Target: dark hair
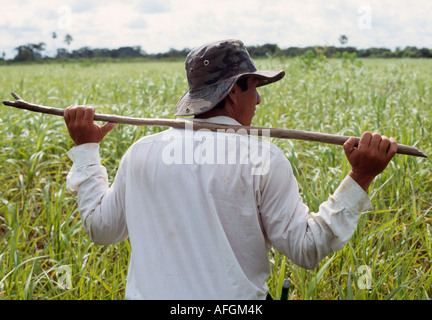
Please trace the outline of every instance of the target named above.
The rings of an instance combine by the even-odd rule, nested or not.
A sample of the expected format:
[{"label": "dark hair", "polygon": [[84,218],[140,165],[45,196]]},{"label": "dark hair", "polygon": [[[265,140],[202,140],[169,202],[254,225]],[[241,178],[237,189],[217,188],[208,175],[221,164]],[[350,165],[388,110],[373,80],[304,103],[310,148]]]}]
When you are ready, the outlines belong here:
[{"label": "dark hair", "polygon": [[[247,79],[248,79],[247,77],[243,77],[243,78],[238,79],[236,83],[240,88],[242,91],[246,91],[248,88]],[[215,109],[223,109],[225,106],[225,99],[224,99],[218,103],[214,108]]]},{"label": "dark hair", "polygon": [[248,85],[247,82],[248,78],[246,77],[242,78],[240,78],[236,83],[238,84],[242,91],[246,91],[248,89]]}]

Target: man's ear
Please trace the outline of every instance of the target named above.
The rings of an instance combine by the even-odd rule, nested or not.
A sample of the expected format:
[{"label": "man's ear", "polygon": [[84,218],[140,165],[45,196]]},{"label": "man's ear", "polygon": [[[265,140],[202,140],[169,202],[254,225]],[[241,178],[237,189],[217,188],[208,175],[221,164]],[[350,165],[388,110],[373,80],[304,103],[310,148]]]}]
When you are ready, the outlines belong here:
[{"label": "man's ear", "polygon": [[236,82],[228,94],[227,97],[230,101],[233,104],[237,104],[238,100],[237,92],[239,91],[238,84],[237,86]]}]

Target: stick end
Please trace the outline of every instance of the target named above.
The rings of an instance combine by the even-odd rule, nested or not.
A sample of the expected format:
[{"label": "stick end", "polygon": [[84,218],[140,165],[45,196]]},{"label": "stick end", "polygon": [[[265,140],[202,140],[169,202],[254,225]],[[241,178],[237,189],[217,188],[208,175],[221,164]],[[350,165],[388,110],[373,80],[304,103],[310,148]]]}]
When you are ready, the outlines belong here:
[{"label": "stick end", "polygon": [[11,92],[11,95],[17,100],[22,100],[22,99],[19,95],[14,92]]},{"label": "stick end", "polygon": [[416,149],[414,154],[413,155],[424,158],[428,158],[428,155],[421,151],[422,150]]}]

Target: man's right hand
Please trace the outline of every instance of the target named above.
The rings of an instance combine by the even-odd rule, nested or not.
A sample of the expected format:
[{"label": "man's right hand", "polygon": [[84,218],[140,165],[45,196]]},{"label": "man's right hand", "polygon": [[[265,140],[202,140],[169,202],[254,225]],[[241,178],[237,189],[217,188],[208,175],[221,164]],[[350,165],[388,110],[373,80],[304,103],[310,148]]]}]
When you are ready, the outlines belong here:
[{"label": "man's right hand", "polygon": [[100,126],[94,123],[94,114],[95,112],[93,107],[83,106],[71,106],[66,108],[64,114],[64,118],[70,135],[76,146],[86,143],[99,143],[104,138],[106,134],[114,128],[118,124],[114,123],[107,123],[102,126]]},{"label": "man's right hand", "polygon": [[374,178],[384,170],[397,151],[397,142],[392,138],[388,138],[377,133],[373,134],[369,132],[365,132],[360,139],[358,147],[355,147],[356,139],[352,137],[346,141],[343,146],[348,160],[352,167],[349,175],[366,191]]}]

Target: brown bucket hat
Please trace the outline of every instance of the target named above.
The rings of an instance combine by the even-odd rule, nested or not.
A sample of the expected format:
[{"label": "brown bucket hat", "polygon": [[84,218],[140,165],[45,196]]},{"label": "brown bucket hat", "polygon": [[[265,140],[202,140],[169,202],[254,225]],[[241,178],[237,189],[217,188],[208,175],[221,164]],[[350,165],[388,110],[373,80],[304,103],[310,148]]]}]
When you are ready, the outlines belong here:
[{"label": "brown bucket hat", "polygon": [[282,70],[274,70],[258,71],[251,58],[242,41],[238,40],[229,39],[206,44],[191,51],[186,58],[185,65],[189,87],[189,89],[178,102],[174,114],[176,116],[188,116],[201,114],[208,111],[214,107],[224,99],[239,78],[250,76],[256,76],[259,80],[257,87],[269,84],[277,81],[283,78],[286,73]]}]

